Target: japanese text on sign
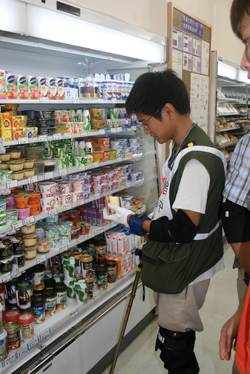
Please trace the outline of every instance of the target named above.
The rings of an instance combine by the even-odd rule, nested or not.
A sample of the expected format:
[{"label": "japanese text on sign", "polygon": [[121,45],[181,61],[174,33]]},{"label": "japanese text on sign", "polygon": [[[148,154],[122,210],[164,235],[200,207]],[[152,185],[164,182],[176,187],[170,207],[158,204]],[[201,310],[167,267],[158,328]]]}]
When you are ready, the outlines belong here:
[{"label": "japanese text on sign", "polygon": [[195,35],[201,37],[199,38],[203,38],[203,24],[189,16],[185,14],[183,14],[183,30],[189,31],[190,32]]}]

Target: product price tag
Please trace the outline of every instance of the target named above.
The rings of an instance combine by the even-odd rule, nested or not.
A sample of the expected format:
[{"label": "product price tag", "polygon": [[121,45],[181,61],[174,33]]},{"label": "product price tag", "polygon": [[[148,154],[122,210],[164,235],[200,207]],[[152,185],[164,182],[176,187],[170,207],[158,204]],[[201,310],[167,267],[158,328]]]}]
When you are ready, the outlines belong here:
[{"label": "product price tag", "polygon": [[126,188],[130,188],[131,186],[131,182],[127,182],[129,183],[126,183]]},{"label": "product price tag", "polygon": [[68,172],[66,168],[64,169],[59,170],[59,174],[60,176],[64,176],[68,174]]},{"label": "product price tag", "polygon": [[38,182],[38,177],[36,176],[32,176],[34,177],[29,177],[28,178],[27,177],[28,181],[29,184]]},{"label": "product price tag", "polygon": [[25,223],[26,225],[31,223],[35,222],[35,217],[33,216],[31,216],[25,219]]},{"label": "product price tag", "polygon": [[93,164],[93,168],[95,168],[99,167],[100,163],[99,165],[99,162],[94,162]]},{"label": "product price tag", "polygon": [[44,179],[47,180],[53,178],[53,172],[48,172],[50,173],[45,173],[44,175]]},{"label": "product price tag", "polygon": [[28,350],[27,345],[24,345],[20,347],[17,352],[19,358],[22,354],[23,354]]},{"label": "product price tag", "polygon": [[119,128],[116,128],[116,132],[122,132],[122,128],[121,127],[117,127]]},{"label": "product price tag", "polygon": [[79,171],[85,171],[86,170],[86,166],[84,165],[80,165],[78,168]]},{"label": "product price tag", "polygon": [[13,228],[13,229],[17,229],[23,226],[23,224],[22,220],[20,220],[12,224]]},{"label": "product price tag", "polygon": [[6,187],[11,189],[12,188],[17,187],[17,180],[13,180],[13,181],[6,182]]},{"label": "product price tag", "polygon": [[129,273],[127,273],[123,275],[123,280],[126,280],[128,277]]},{"label": "product price tag", "polygon": [[29,140],[26,136],[25,138],[19,138],[18,140],[18,144],[26,144],[30,141]]},{"label": "product price tag", "polygon": [[70,319],[71,319],[76,316],[79,312],[78,309],[74,311],[69,314]]},{"label": "product price tag", "polygon": [[103,99],[99,99],[98,98],[97,103],[103,104],[104,102],[104,100]]},{"label": "product price tag", "polygon": [[79,97],[74,97],[73,99],[73,103],[80,103],[81,102]]},{"label": "product price tag", "polygon": [[41,341],[43,339],[46,338],[49,334],[50,336],[50,329],[49,328],[47,329],[41,333],[40,333],[39,337]]},{"label": "product price tag", "polygon": [[[88,132],[86,131],[84,131],[80,133],[80,137],[84,137],[88,136]],[[91,135],[91,132],[90,133]]]},{"label": "product price tag", "polygon": [[123,158],[121,157],[119,157],[115,160],[118,162],[122,162],[123,160]]},{"label": "product price tag", "polygon": [[36,263],[38,264],[44,262],[46,259],[46,255],[44,255],[46,254],[42,255],[36,258]]},{"label": "product price tag", "polygon": [[58,213],[56,208],[53,209],[49,211],[49,216],[53,216],[57,214]]},{"label": "product price tag", "polygon": [[37,336],[36,338],[31,341],[27,344],[28,346],[28,348],[29,350],[33,348],[38,342]]},{"label": "product price tag", "polygon": [[88,233],[86,236],[86,240],[89,240],[90,239],[90,235]]},{"label": "product price tag", "polygon": [[7,365],[11,363],[15,360],[16,360],[16,354],[15,353],[9,357],[5,360],[5,364]]},{"label": "product price tag", "polygon": [[93,298],[95,299],[93,300],[97,300],[101,297],[101,293],[99,292],[95,294]]},{"label": "product price tag", "polygon": [[67,204],[63,206],[63,211],[66,211],[72,208],[71,203],[69,204]]},{"label": "product price tag", "polygon": [[53,140],[58,140],[62,139],[62,138],[61,134],[54,134],[53,136]]},{"label": "product price tag", "polygon": [[101,129],[97,132],[100,134],[105,134],[105,130],[103,129]]},{"label": "product price tag", "polygon": [[100,198],[100,194],[95,194],[94,197],[95,201],[96,200]]},{"label": "product price tag", "polygon": [[66,133],[63,135],[64,139],[71,139],[72,135],[71,133]]},{"label": "product price tag", "polygon": [[117,103],[117,98],[112,98],[111,101],[113,103]]},{"label": "product price tag", "polygon": [[81,205],[85,204],[85,200],[83,198],[81,201],[80,199],[77,203],[77,206],[81,206]]},{"label": "product price tag", "polygon": [[111,133],[116,133],[116,128],[111,128]]},{"label": "product price tag", "polygon": [[68,248],[66,244],[65,246],[61,246],[59,250],[59,253],[61,253],[67,250]]},{"label": "product price tag", "polygon": [[39,142],[49,141],[48,140],[48,136],[46,135],[40,135],[38,138]]},{"label": "product price tag", "polygon": [[40,103],[49,103],[49,98],[47,97],[40,97]]},{"label": "product price tag", "polygon": [[5,273],[1,278],[1,281],[4,282],[8,282],[11,278],[11,274],[9,271],[6,275]]},{"label": "product price tag", "polygon": [[131,126],[131,130],[134,131],[136,131],[137,127],[136,129],[136,126]]},{"label": "product price tag", "polygon": [[110,289],[114,288],[114,284],[113,283],[109,283],[108,286],[108,290],[112,290]]}]

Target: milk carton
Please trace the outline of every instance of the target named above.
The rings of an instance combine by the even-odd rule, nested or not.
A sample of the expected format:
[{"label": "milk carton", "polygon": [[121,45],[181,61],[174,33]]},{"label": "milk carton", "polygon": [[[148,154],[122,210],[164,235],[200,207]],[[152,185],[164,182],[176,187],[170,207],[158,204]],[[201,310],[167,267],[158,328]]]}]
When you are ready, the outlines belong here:
[{"label": "milk carton", "polygon": [[49,97],[49,78],[45,77],[39,77],[39,96],[43,98],[45,97]]},{"label": "milk carton", "polygon": [[52,100],[56,100],[58,92],[57,79],[55,78],[49,78],[49,99]]},{"label": "milk carton", "polygon": [[57,88],[57,92],[56,99],[60,100],[64,100],[65,98],[65,90],[64,79],[60,78],[57,78],[56,80]]},{"label": "milk carton", "polygon": [[6,80],[6,72],[4,70],[0,70],[0,99],[6,99],[7,97]]},{"label": "milk carton", "polygon": [[20,99],[28,99],[29,94],[28,87],[28,76],[24,75],[18,75],[18,95]]},{"label": "milk carton", "polygon": [[28,82],[29,98],[32,99],[39,99],[39,78],[36,76],[29,76],[28,78]]},{"label": "milk carton", "polygon": [[7,72],[6,75],[6,84],[7,98],[10,99],[16,99],[18,96],[18,76],[14,74],[11,74]]}]

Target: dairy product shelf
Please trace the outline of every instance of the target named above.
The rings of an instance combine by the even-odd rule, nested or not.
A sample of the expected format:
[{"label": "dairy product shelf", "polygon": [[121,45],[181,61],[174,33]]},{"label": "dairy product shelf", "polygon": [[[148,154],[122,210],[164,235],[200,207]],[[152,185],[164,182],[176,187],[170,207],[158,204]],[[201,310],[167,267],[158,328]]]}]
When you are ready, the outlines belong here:
[{"label": "dairy product shelf", "polygon": [[226,132],[235,130],[240,129],[240,126],[234,126],[236,127],[222,128],[220,129],[216,128],[216,133]]},{"label": "dairy product shelf", "polygon": [[221,144],[217,144],[217,146],[216,144],[217,148],[222,149],[227,147],[232,146],[237,144],[239,140],[238,139],[234,141]]},{"label": "dairy product shelf", "polygon": [[29,104],[27,105],[34,104],[48,104],[53,105],[74,104],[125,104],[126,100],[119,100],[115,98],[109,99],[111,100],[106,100],[98,98],[89,98],[75,97],[71,99],[67,100],[51,100],[47,97],[41,97],[38,99],[1,99],[0,101],[0,105],[17,104]]},{"label": "dairy product shelf", "polygon": [[19,187],[30,183],[34,183],[39,182],[53,178],[60,177],[67,175],[90,170],[100,167],[111,165],[122,162],[133,161],[139,161],[143,154],[139,154],[128,158],[122,157],[107,161],[101,162],[95,162],[91,164],[71,167],[56,170],[52,172],[49,172],[18,181],[19,180],[13,180],[8,182],[4,185],[0,185],[0,190],[10,189],[15,187]]},{"label": "dairy product shelf", "polygon": [[94,194],[88,199],[83,199],[79,201],[76,203],[71,203],[61,206],[63,207],[53,209],[47,212],[43,212],[38,214],[38,215],[33,216],[35,215],[29,217],[24,220],[19,220],[13,224],[8,222],[6,225],[1,227],[0,230],[0,235],[2,235],[14,229],[16,229],[26,225],[30,223],[36,222],[53,215],[72,209],[100,198],[105,196],[109,194],[110,193],[115,193],[130,187],[138,187],[144,183],[144,179],[141,180],[128,182],[122,186],[112,191],[108,191],[107,193],[99,194]]},{"label": "dairy product shelf", "polygon": [[130,127],[120,127],[107,129],[103,129],[84,131],[78,134],[69,133],[61,134],[55,134],[51,136],[45,135],[41,135],[36,138],[32,138],[32,139],[27,137],[23,138],[19,138],[18,140],[7,141],[3,142],[3,145],[6,146],[19,145],[32,143],[52,141],[55,140],[61,140],[79,138],[85,137],[89,137],[112,134],[126,134],[139,130],[140,126],[138,125],[133,125]]}]

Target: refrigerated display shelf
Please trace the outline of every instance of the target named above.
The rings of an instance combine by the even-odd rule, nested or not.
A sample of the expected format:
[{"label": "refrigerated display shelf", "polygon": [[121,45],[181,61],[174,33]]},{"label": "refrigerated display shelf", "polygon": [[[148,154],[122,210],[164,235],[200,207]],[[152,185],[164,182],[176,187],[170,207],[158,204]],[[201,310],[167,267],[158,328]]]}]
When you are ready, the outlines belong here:
[{"label": "refrigerated display shelf", "polygon": [[240,126],[234,126],[236,127],[231,127],[219,129],[216,129],[216,133],[227,132],[227,131],[231,131],[235,130],[240,129]]},{"label": "refrigerated display shelf", "polygon": [[29,104],[27,105],[34,104],[48,104],[52,105],[69,104],[125,104],[125,102],[127,101],[114,98],[110,99],[111,100],[106,100],[98,98],[89,98],[75,97],[71,99],[65,100],[51,100],[47,97],[41,97],[38,99],[1,99],[0,101],[0,105],[17,104]]},{"label": "refrigerated display shelf", "polygon": [[133,156],[129,158],[122,157],[116,159],[102,162],[95,162],[91,164],[71,167],[56,170],[52,172],[49,172],[18,181],[19,180],[13,180],[5,183],[7,185],[1,185],[0,190],[10,189],[15,187],[19,187],[30,183],[34,183],[39,182],[53,178],[60,177],[70,174],[78,173],[78,172],[91,170],[100,167],[111,165],[122,162],[133,161],[133,162],[141,160],[142,154],[139,154]]},{"label": "refrigerated display shelf", "polygon": [[20,145],[32,143],[52,141],[57,140],[61,140],[77,138],[97,136],[101,135],[120,134],[128,134],[129,132],[133,132],[137,130],[139,130],[140,126],[138,125],[133,125],[130,127],[119,127],[107,129],[103,129],[95,130],[84,131],[78,134],[69,133],[61,134],[55,134],[51,136],[45,135],[41,135],[36,138],[31,139],[26,137],[24,138],[20,138],[17,140],[7,141],[3,142],[4,147],[5,146]]},{"label": "refrigerated display shelf", "polygon": [[36,222],[43,219],[48,217],[77,207],[93,201],[109,194],[110,193],[115,193],[128,188],[133,187],[138,187],[144,184],[144,179],[133,182],[128,182],[122,186],[112,191],[106,192],[108,193],[98,194],[94,194],[88,199],[83,199],[76,203],[71,203],[61,206],[63,207],[53,209],[47,212],[43,212],[38,214],[39,215],[31,216],[29,217],[24,220],[19,220],[16,222],[12,224],[13,223],[8,223],[0,228],[0,235],[2,235],[14,229],[16,229],[31,223]]},{"label": "refrigerated display shelf", "polygon": [[216,144],[217,148],[222,149],[227,147],[232,146],[237,144],[239,140],[238,139],[234,141],[221,144]]},{"label": "refrigerated display shelf", "polygon": [[[23,272],[32,267],[36,265],[45,261],[46,260],[66,251],[71,248],[92,238],[118,225],[112,221],[108,224],[103,226],[91,226],[89,234],[84,235],[80,235],[79,239],[74,239],[68,244],[63,245],[58,249],[54,249],[47,253],[43,254],[38,253],[35,259],[30,260],[26,260],[25,265],[19,269],[5,274],[0,274],[0,283],[7,282],[12,279],[20,276]],[[137,214],[143,214],[146,210],[146,206],[144,206],[135,212]]]}]

